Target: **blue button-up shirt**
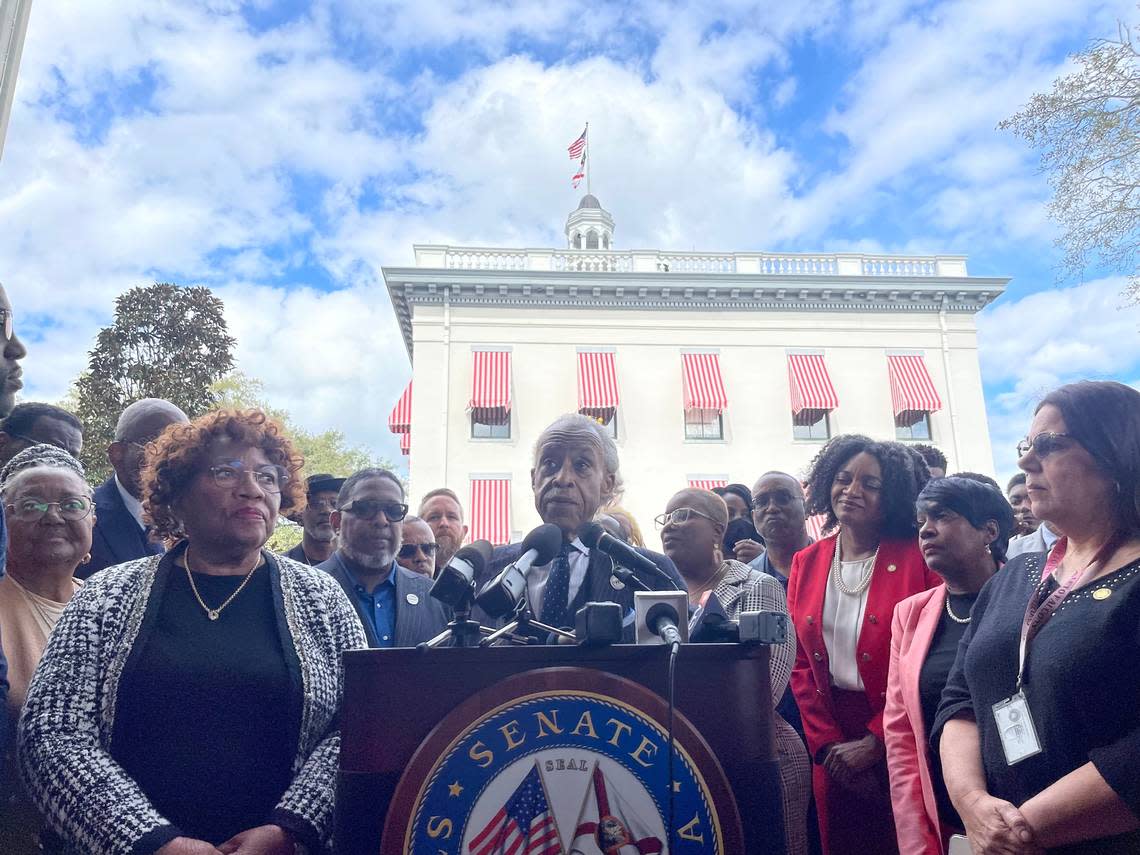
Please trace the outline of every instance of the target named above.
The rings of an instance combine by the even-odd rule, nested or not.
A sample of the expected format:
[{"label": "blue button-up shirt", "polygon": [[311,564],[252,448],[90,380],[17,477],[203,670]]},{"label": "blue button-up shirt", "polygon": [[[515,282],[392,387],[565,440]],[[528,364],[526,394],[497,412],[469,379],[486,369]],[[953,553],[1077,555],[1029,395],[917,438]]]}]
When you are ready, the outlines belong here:
[{"label": "blue button-up shirt", "polygon": [[386,579],[370,592],[360,583],[350,568],[344,563],[345,570],[353,585],[354,594],[363,614],[370,624],[379,648],[390,648],[395,646],[396,609],[396,590],[394,582],[397,566],[394,561]]}]

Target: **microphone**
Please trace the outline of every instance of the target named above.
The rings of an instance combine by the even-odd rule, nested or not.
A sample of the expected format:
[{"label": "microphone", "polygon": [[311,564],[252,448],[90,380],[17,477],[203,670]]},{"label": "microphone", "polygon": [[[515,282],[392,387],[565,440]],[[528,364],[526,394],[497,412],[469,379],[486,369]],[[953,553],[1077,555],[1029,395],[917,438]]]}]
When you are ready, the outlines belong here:
[{"label": "microphone", "polygon": [[689,641],[696,643],[735,642],[740,640],[740,629],[738,623],[728,618],[722,604],[714,592],[710,592],[705,604],[694,616],[689,626]]},{"label": "microphone", "polygon": [[630,569],[664,581],[671,590],[680,590],[674,580],[651,560],[639,553],[633,548],[607,533],[601,525],[591,520],[579,527],[578,536],[590,550],[597,548],[616,562]]},{"label": "microphone", "polygon": [[637,644],[679,644],[688,640],[688,624],[682,621],[680,614],[687,614],[688,596],[682,591],[635,592],[635,639]]},{"label": "microphone", "polygon": [[435,579],[430,592],[430,596],[455,609],[469,596],[474,579],[483,574],[487,566],[490,562],[493,548],[489,541],[478,540],[458,550],[446,566],[441,569]]},{"label": "microphone", "polygon": [[681,645],[681,636],[678,627],[679,616],[675,608],[668,603],[658,602],[651,606],[646,615],[646,625],[651,632],[661,638],[668,645]]},{"label": "microphone", "polygon": [[521,555],[515,562],[509,565],[485,585],[476,597],[476,603],[492,618],[502,617],[514,611],[525,592],[527,574],[532,566],[547,564],[557,555],[562,543],[562,530],[552,524],[544,524],[532,530],[523,541]]}]

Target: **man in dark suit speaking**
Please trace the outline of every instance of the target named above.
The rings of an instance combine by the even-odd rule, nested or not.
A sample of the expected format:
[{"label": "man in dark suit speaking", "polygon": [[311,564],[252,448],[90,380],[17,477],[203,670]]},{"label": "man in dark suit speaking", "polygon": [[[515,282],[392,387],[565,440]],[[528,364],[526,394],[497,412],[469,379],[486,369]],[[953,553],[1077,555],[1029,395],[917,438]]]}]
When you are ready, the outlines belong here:
[{"label": "man in dark suit speaking", "polygon": [[[616,442],[599,423],[579,413],[561,416],[540,435],[535,447],[534,463],[531,473],[535,506],[544,523],[557,525],[563,533],[562,549],[557,557],[546,565],[532,567],[527,576],[527,598],[534,616],[543,623],[564,628],[573,626],[576,612],[587,602],[617,601],[628,619],[633,608],[633,591],[612,577],[612,560],[599,550],[590,551],[577,536],[580,525],[593,519],[598,511],[622,491]],[[521,545],[515,544],[496,548],[490,565],[479,582],[480,586],[520,556]],[[647,550],[637,549],[677,582],[678,589],[685,590],[685,585],[670,558]],[[668,588],[663,579],[645,578],[649,588]],[[632,642],[634,631],[631,621],[627,620],[623,635]]]}]

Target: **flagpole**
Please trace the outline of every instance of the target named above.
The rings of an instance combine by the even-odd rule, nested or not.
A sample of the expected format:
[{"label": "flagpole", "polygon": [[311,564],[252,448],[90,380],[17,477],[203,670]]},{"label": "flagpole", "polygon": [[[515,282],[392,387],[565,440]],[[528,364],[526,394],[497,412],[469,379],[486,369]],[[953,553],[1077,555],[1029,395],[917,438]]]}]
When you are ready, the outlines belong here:
[{"label": "flagpole", "polygon": [[587,195],[591,195],[591,166],[589,160],[588,120],[587,120],[584,133],[586,138],[585,152],[586,156],[586,169]]}]

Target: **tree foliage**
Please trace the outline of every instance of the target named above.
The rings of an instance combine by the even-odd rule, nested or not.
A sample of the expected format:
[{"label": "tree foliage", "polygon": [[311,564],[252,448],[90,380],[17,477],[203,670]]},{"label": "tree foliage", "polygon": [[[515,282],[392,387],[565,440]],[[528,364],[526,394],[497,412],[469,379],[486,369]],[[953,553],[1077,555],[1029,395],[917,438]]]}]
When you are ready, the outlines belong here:
[{"label": "tree foliage", "polygon": [[299,426],[287,411],[270,405],[265,401],[263,383],[238,371],[234,371],[213,384],[212,391],[219,406],[238,408],[259,408],[280,422],[305,459],[305,472],[309,474],[324,472],[339,476],[345,476],[356,470],[372,466],[395,468],[391,462],[374,456],[365,447],[349,445],[342,431],[330,429],[316,434]]},{"label": "tree foliage", "polygon": [[108,477],[110,470],[105,447],[112,441],[115,423],[126,405],[145,397],[163,398],[176,404],[193,418],[216,406],[212,384],[232,369],[234,339],[228,335],[221,302],[207,287],[182,287],[166,282],[131,289],[116,298],[113,323],[99,332],[86,369],[74,384],[75,411],[84,424],[83,462],[93,483]]},{"label": "tree foliage", "polygon": [[1055,193],[1048,209],[1064,230],[1056,242],[1064,251],[1063,270],[1079,276],[1093,259],[1130,276],[1129,294],[1135,299],[1140,293],[1140,271],[1137,254],[1140,244],[1140,59],[1135,34],[1121,24],[1117,40],[1095,40],[1086,50],[1071,57],[1077,70],[1056,80],[1050,94],[1035,94],[1024,109],[999,124],[999,128],[1012,131],[1040,151],[1041,167]]}]

